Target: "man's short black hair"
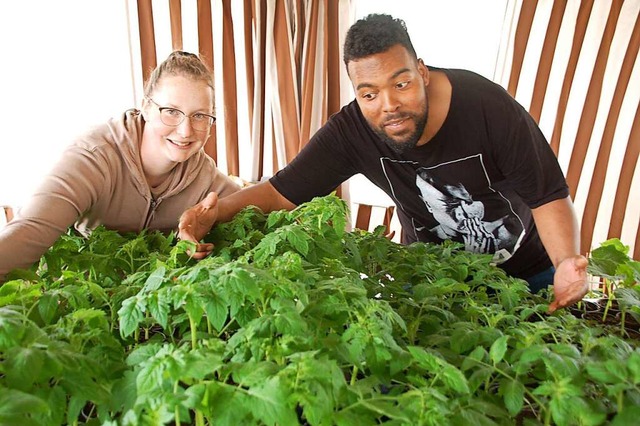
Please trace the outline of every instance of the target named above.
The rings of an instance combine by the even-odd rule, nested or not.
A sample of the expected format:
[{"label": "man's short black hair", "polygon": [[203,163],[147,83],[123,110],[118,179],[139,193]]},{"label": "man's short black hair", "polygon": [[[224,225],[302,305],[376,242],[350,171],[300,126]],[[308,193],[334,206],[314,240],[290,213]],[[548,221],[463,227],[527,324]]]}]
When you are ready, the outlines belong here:
[{"label": "man's short black hair", "polygon": [[418,59],[407,31],[405,22],[401,19],[395,18],[386,14],[370,14],[365,17],[355,22],[350,28],[347,33],[344,45],[343,59],[346,66],[351,61],[360,59],[375,54],[381,53],[386,51],[393,46],[399,44],[406,48],[413,57]]}]

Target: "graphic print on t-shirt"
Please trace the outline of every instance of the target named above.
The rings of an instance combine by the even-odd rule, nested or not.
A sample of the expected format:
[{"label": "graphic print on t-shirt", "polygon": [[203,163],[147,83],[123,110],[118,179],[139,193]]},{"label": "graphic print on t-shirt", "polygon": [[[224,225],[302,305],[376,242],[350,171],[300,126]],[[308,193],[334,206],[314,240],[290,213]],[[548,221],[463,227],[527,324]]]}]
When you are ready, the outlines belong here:
[{"label": "graphic print on t-shirt", "polygon": [[516,251],[524,237],[525,232],[522,220],[513,209],[508,199],[501,193],[493,189],[483,164],[481,154],[424,168],[415,163],[415,181],[417,195],[430,215],[433,217],[432,226],[416,227],[415,232],[419,234],[426,231],[442,240],[449,239],[463,243],[467,251],[479,253],[493,253],[495,263],[501,263],[509,259]]}]

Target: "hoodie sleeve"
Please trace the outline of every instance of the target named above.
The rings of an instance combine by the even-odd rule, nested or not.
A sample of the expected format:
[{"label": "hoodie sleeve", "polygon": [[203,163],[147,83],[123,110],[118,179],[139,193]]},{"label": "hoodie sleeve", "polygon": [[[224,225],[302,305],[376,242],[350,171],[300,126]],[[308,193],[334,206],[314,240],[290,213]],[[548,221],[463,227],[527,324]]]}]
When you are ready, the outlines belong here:
[{"label": "hoodie sleeve", "polygon": [[233,194],[241,189],[240,185],[235,182],[227,175],[221,172],[215,165],[213,171],[214,175],[212,183],[210,188],[210,192],[216,192],[220,198]]},{"label": "hoodie sleeve", "polygon": [[7,273],[16,268],[27,268],[34,264],[77,219],[80,215],[93,205],[107,179],[103,168],[105,162],[96,152],[73,145],[64,152],[61,158],[25,205],[19,209],[15,218],[0,230],[0,282],[4,281]]}]

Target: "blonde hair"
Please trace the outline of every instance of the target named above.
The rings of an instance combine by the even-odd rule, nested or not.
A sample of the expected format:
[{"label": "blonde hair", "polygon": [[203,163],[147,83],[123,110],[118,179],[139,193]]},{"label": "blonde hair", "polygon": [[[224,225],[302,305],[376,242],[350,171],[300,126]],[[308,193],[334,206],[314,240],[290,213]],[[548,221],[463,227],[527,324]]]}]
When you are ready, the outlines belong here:
[{"label": "blonde hair", "polygon": [[197,55],[183,51],[174,51],[160,64],[154,69],[144,86],[144,95],[150,97],[155,90],[160,81],[165,75],[176,76],[183,76],[198,81],[205,81],[210,88],[214,91],[214,84],[213,73]]}]

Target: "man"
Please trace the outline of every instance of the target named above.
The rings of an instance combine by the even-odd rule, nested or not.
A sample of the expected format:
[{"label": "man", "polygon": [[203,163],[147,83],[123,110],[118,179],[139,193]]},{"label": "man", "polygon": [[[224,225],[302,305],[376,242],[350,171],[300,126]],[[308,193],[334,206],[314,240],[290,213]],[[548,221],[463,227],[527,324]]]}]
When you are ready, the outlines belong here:
[{"label": "man", "polygon": [[[417,57],[403,22],[390,16],[374,14],[358,21],[349,29],[345,42],[344,61],[357,98],[328,120],[293,161],[269,180],[220,200],[213,194],[183,214],[179,228],[181,238],[198,242],[215,222],[229,221],[242,207],[252,204],[267,212],[280,209],[290,209],[317,196],[326,195],[351,176],[360,172],[387,193],[397,204],[405,244],[416,241],[439,242],[446,238],[464,243],[466,250],[493,254],[497,264],[511,275],[527,280],[533,292],[553,282],[555,297],[549,311],[572,304],[586,295],[586,259],[579,255],[579,231],[565,179],[554,155],[535,122],[525,110],[499,86],[472,72],[428,67]],[[210,253],[211,245],[199,244],[196,257],[201,258]]]}]

